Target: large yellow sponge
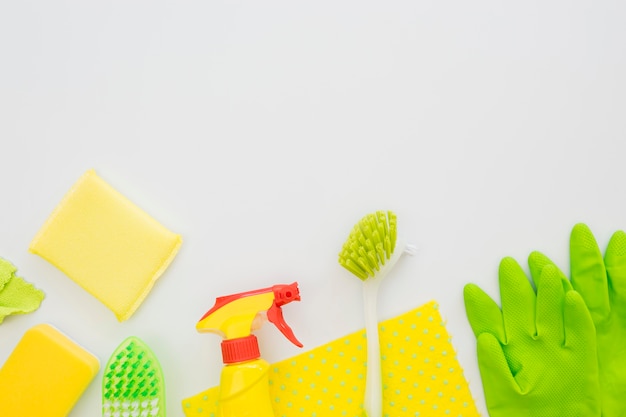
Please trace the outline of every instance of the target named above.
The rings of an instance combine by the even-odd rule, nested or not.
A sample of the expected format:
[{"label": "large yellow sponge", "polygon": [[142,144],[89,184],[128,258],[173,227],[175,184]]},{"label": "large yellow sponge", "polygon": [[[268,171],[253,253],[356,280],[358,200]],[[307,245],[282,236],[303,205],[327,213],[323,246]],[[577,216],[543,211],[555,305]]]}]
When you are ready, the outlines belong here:
[{"label": "large yellow sponge", "polygon": [[124,321],[133,314],[151,290],[155,282],[174,258],[182,242],[180,235],[173,233],[134,204],[96,174],[94,170],[88,170],[72,188],[54,211],[32,242],[29,249],[54,265],[114,312],[119,321]]},{"label": "large yellow sponge", "polygon": [[66,417],[99,370],[99,362],[97,358],[49,324],[39,324],[29,329],[25,334],[0,370],[0,417]]}]

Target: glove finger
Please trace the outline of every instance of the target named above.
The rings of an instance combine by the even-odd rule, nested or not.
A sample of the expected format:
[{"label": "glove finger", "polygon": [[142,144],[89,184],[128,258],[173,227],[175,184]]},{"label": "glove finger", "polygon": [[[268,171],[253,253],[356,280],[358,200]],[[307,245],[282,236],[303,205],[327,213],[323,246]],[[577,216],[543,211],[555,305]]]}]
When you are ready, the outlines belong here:
[{"label": "glove finger", "polygon": [[572,289],[571,283],[563,271],[557,267],[555,263],[544,254],[538,251],[534,251],[529,255],[528,262],[531,275],[536,288],[539,286],[539,282],[543,268],[548,265],[553,265],[557,269],[558,273],[561,278],[564,290],[568,291]]},{"label": "glove finger", "polygon": [[564,292],[562,283],[562,279],[557,268],[553,265],[546,265],[542,270],[538,288],[537,289],[537,311],[536,315],[537,319],[536,327],[538,337],[555,340],[559,344],[563,343],[564,333],[563,311],[564,297]]},{"label": "glove finger", "polygon": [[490,333],[484,333],[478,336],[477,342],[477,351],[478,363],[485,395],[485,399],[490,415],[497,416],[507,415],[506,411],[516,407],[511,403],[520,397],[520,389],[509,367],[501,345]]},{"label": "glove finger", "polygon": [[512,258],[506,257],[501,260],[499,271],[500,288],[502,304],[502,312],[507,340],[511,340],[523,335],[527,336],[536,334],[535,320],[536,302],[536,296],[529,279],[518,263]]},{"label": "glove finger", "polygon": [[542,253],[538,251],[532,251],[528,258],[528,263],[531,276],[536,287],[538,287],[541,276],[541,272],[546,265],[555,265],[547,256]]},{"label": "glove finger", "polygon": [[501,310],[495,302],[480,288],[474,284],[467,284],[464,288],[464,301],[468,320],[476,337],[483,333],[490,333],[504,344],[504,327]]},{"label": "glove finger", "polygon": [[607,276],[609,283],[609,288],[611,292],[611,298],[615,304],[626,306],[626,233],[623,231],[616,231],[610,239],[605,255],[605,261]]},{"label": "glove finger", "polygon": [[595,355],[596,349],[595,327],[590,313],[581,295],[575,291],[570,291],[565,294],[564,307],[564,330],[565,334],[564,341],[564,346],[571,348],[573,350],[582,349],[582,351],[587,352],[591,355]]},{"label": "glove finger", "polygon": [[572,285],[576,291],[578,291],[584,300],[595,322],[607,317],[610,309],[610,303],[608,293],[608,285],[605,267],[601,252],[593,235],[589,228],[581,223],[574,226],[570,238],[570,249],[571,279]]}]

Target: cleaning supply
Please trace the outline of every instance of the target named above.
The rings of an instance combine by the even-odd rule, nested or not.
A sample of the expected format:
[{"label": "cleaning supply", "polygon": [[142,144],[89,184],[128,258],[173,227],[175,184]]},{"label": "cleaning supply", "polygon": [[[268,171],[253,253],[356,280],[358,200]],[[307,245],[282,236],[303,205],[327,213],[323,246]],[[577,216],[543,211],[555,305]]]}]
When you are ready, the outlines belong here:
[{"label": "cleaning supply", "polygon": [[99,362],[97,358],[50,324],[39,324],[27,330],[0,370],[0,416],[5,417],[24,417],[28,416],[63,417],[67,416],[99,370]]},{"label": "cleaning supply", "polygon": [[104,370],[102,385],[103,417],[165,417],[166,413],[165,404],[165,386],[163,374],[158,360],[153,352],[142,340],[135,336],[130,336],[117,347],[111,356]]},{"label": "cleaning supply", "polygon": [[0,258],[0,324],[8,315],[30,313],[38,309],[45,296],[44,292],[38,289],[32,284],[26,281],[22,278],[16,275],[17,268],[7,260]]},{"label": "cleaning supply", "polygon": [[363,289],[368,361],[364,406],[367,417],[380,417],[382,410],[382,390],[379,337],[378,331],[377,296],[380,283],[399,259],[404,252],[414,254],[414,248],[397,239],[397,217],[392,211],[378,211],[362,218],[353,228],[339,255],[339,263],[349,271],[363,281]]},{"label": "cleaning supply", "polygon": [[208,332],[220,335],[223,339],[221,344],[224,366],[221,371],[219,397],[219,417],[274,417],[274,412],[270,396],[268,379],[269,365],[267,361],[261,359],[257,339],[252,332],[260,327],[266,319],[275,325],[285,337],[297,346],[303,347],[283,318],[282,306],[293,301],[300,301],[298,284],[294,283],[287,285],[283,284],[261,289],[217,298],[215,304],[197,323],[196,328],[199,332]]},{"label": "cleaning supply", "polygon": [[168,230],[98,176],[94,170],[89,170],[77,182],[54,211],[31,243],[29,250],[50,262],[114,312],[119,321],[127,320],[141,304],[157,280],[173,260],[182,242],[180,236]]},{"label": "cleaning supply", "polygon": [[[601,391],[602,417],[623,417],[626,413],[624,402],[624,392],[626,392],[626,357],[623,350],[626,345],[626,232],[619,230],[614,232],[610,239],[603,256],[596,239],[587,225],[580,223],[574,226],[569,237],[571,287],[581,295],[589,310],[595,327],[595,339],[597,346]],[[529,256],[529,265],[534,281],[539,285],[542,278],[542,272],[547,266],[556,267],[550,259],[540,252],[536,251]],[[560,272],[565,282],[569,283],[564,273]]]},{"label": "cleaning supply", "polygon": [[526,274],[515,260],[507,257],[501,261],[499,271],[501,308],[475,284],[465,285],[464,296],[468,320],[477,339],[477,356],[488,410],[490,417],[567,417],[574,416],[597,417],[601,416],[599,374],[596,353],[595,331],[591,316],[580,294],[563,285],[561,274],[554,266],[547,266],[543,269],[535,292]]},{"label": "cleaning supply", "polygon": [[[479,414],[455,351],[437,302],[432,301],[380,323],[383,388],[383,415],[397,417],[427,416],[432,417],[478,417]],[[269,372],[270,394],[277,417],[307,416],[340,417],[359,417],[363,414],[362,395],[365,385],[366,363],[366,334],[363,328],[322,345],[271,365]],[[182,408],[186,417],[206,417],[217,416],[217,405],[220,387],[212,387],[182,401]]]}]

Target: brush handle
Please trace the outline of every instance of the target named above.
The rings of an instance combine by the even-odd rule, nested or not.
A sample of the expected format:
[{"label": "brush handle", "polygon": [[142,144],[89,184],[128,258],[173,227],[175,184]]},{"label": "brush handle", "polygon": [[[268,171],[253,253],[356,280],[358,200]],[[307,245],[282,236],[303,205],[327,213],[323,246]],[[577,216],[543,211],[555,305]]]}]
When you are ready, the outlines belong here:
[{"label": "brush handle", "polygon": [[364,401],[364,407],[367,417],[381,417],[382,413],[382,386],[381,363],[379,335],[377,305],[378,290],[381,279],[377,278],[371,278],[363,281],[363,288],[365,320],[367,347],[366,385]]}]

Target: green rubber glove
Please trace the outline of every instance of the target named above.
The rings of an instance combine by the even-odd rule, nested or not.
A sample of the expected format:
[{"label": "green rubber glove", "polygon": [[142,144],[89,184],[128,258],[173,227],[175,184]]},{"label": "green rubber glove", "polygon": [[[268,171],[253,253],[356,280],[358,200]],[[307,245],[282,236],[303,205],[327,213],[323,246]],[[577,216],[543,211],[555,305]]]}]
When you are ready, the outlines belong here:
[{"label": "green rubber glove", "polygon": [[[607,247],[604,258],[590,229],[585,224],[576,224],[573,229],[570,238],[570,263],[571,285],[582,297],[587,305],[596,329],[596,340],[600,377],[602,417],[626,417],[626,233],[618,231],[613,234]],[[529,257],[529,265],[534,281],[541,283],[544,267],[555,265],[541,252],[533,252]]]},{"label": "green rubber glove", "polygon": [[595,332],[591,317],[580,295],[570,287],[556,268],[548,265],[543,268],[536,294],[525,272],[513,258],[503,258],[499,268],[499,280],[502,309],[481,289],[472,283],[464,287],[464,297],[467,316],[477,340],[477,356],[488,410],[491,417],[600,417],[599,371],[596,356]]}]

